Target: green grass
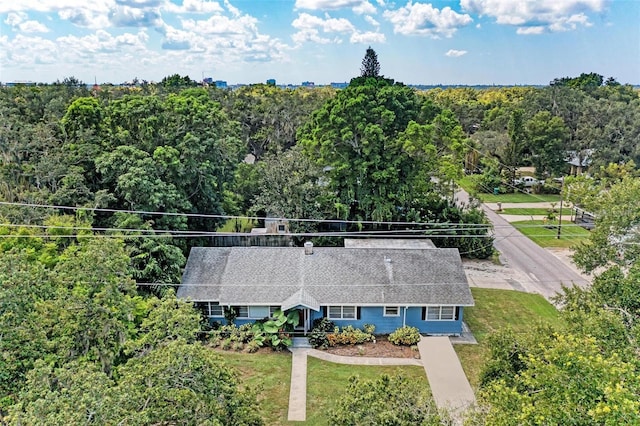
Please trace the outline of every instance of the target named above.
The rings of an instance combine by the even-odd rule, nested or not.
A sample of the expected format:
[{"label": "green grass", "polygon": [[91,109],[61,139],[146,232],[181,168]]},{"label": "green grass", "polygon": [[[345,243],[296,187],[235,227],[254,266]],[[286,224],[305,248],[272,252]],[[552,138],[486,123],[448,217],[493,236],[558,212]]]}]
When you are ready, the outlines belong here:
[{"label": "green grass", "polygon": [[228,219],[224,224],[224,225],[218,228],[218,232],[238,232],[238,230],[241,232],[249,232],[256,225],[253,221],[249,219]]},{"label": "green grass", "polygon": [[557,239],[557,221],[545,228],[543,221],[537,220],[530,220],[526,221],[521,221],[510,223],[521,232],[541,247],[550,247],[569,248],[580,242],[587,240],[590,234],[588,230],[572,223],[563,223],[561,227],[561,238]]},{"label": "green grass", "polygon": [[[251,354],[226,351],[217,351],[223,358],[227,364],[235,368],[238,372],[243,385],[255,387],[259,386],[263,389],[259,394],[259,400],[261,413],[267,425],[301,424],[287,421],[291,366],[291,356],[288,352],[278,353],[263,353]],[[303,424],[314,425],[326,425],[327,411],[347,388],[349,377],[356,375],[363,379],[372,380],[385,373],[391,375],[402,374],[410,380],[419,382],[428,390],[428,383],[423,367],[415,366],[369,366],[336,364],[308,357],[307,384],[307,421]]]},{"label": "green grass", "polygon": [[465,308],[464,319],[478,341],[478,345],[454,345],[468,379],[473,387],[477,388],[481,369],[488,353],[486,339],[489,333],[505,328],[510,327],[516,332],[527,332],[540,323],[559,326],[560,322],[556,308],[539,295],[509,290],[471,288],[475,303],[475,307]]},{"label": "green grass", "polygon": [[239,374],[241,385],[255,387],[259,385],[262,389],[258,395],[261,414],[267,425],[276,425],[287,424],[288,404],[291,369],[291,355],[288,351],[280,353],[261,353],[257,354],[237,353],[226,351],[217,351],[223,358],[227,364],[235,368]]},{"label": "green grass", "polygon": [[307,397],[307,425],[327,425],[327,410],[332,407],[346,389],[349,377],[356,375],[365,380],[374,380],[382,374],[396,375],[401,374],[413,382],[417,382],[427,390],[429,387],[423,366],[369,366],[337,364],[313,358],[308,356]]},{"label": "green grass", "polygon": [[507,203],[525,203],[548,202],[560,202],[560,195],[554,194],[538,194],[518,193],[500,194],[496,195],[492,194],[481,193],[476,195],[485,203],[494,203],[498,202]]},{"label": "green grass", "polygon": [[[473,387],[477,388],[481,369],[488,352],[486,340],[489,333],[509,326],[516,332],[527,332],[540,323],[555,325],[560,324],[557,310],[540,295],[526,293],[509,290],[471,288],[476,305],[465,309],[464,318],[478,341],[478,345],[454,345],[466,374]],[[228,352],[219,352],[225,361],[239,372],[241,383],[250,386],[261,386],[262,390],[259,395],[261,413],[267,425],[294,425],[287,421],[291,366],[291,356],[288,352],[282,353],[264,353],[252,354]],[[392,375],[401,374],[413,381],[418,381],[427,389],[428,383],[423,367],[414,366],[365,366],[336,364],[308,357],[307,389],[307,420],[304,424],[325,426],[327,411],[347,388],[349,376],[357,375],[364,379],[374,379],[384,373]]]},{"label": "green grass", "polygon": [[[498,213],[502,214],[515,215],[546,215],[549,213],[549,209],[545,208],[505,208]],[[563,215],[568,216],[572,214],[572,209],[568,208],[562,208]],[[556,215],[559,214],[559,209],[560,208],[556,207],[554,212]]]}]

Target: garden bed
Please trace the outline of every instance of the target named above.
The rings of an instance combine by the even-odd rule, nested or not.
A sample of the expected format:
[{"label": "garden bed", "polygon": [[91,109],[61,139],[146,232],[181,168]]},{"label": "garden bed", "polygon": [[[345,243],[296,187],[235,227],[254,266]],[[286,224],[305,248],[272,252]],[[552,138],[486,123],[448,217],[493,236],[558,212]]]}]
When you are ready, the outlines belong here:
[{"label": "garden bed", "polygon": [[388,341],[387,336],[376,336],[376,342],[366,342],[361,344],[349,345],[339,345],[323,350],[328,353],[344,356],[379,357],[388,358],[420,358],[417,348],[412,349],[411,347],[395,345]]}]

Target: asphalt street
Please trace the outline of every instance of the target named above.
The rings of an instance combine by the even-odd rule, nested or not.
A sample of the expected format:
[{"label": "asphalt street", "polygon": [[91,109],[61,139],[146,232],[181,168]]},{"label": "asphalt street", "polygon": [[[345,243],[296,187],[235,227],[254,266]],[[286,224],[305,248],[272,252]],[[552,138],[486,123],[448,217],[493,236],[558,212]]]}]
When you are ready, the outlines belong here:
[{"label": "asphalt street", "polygon": [[[528,292],[539,293],[549,300],[561,291],[562,285],[570,287],[574,285],[585,287],[589,285],[589,281],[570,268],[550,252],[540,247],[520,232],[507,221],[489,207],[483,204],[482,207],[494,227],[494,233],[495,237],[494,246],[500,253],[500,261],[506,266],[519,272],[517,275],[518,285]],[[468,203],[468,196],[466,192],[460,191],[455,195],[459,203]]]}]

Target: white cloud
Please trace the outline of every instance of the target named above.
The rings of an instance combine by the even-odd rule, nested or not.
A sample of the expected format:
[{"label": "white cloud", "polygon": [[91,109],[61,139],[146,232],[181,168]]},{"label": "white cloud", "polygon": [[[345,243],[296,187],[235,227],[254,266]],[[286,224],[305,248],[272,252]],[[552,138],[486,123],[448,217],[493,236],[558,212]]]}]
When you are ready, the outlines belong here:
[{"label": "white cloud", "polygon": [[27,33],[46,33],[50,30],[43,24],[37,21],[30,20],[22,23],[18,26],[21,31]]},{"label": "white cloud", "polygon": [[295,9],[320,10],[334,10],[350,8],[354,13],[361,14],[372,14],[376,13],[376,8],[367,0],[296,0],[295,5]]},{"label": "white cloud", "polygon": [[313,42],[323,44],[332,43],[341,43],[342,39],[336,35],[340,34],[355,33],[356,29],[352,23],[348,20],[343,18],[332,18],[326,14],[325,19],[305,13],[301,13],[291,24],[298,31],[291,36],[297,46],[305,42]]},{"label": "white cloud", "polygon": [[120,27],[157,27],[162,25],[162,21],[158,9],[137,8],[126,6],[117,7],[109,15],[110,22],[115,26]]},{"label": "white cloud", "polygon": [[202,14],[223,12],[223,9],[218,2],[205,0],[183,0],[182,6],[169,2],[162,8],[166,11],[179,14],[188,13],[195,13]]},{"label": "white cloud", "polygon": [[581,26],[591,26],[586,13],[593,12],[598,13],[604,10],[609,0],[521,0],[517,1],[509,0],[461,0],[461,5],[465,11],[495,18],[497,24],[517,26],[517,34],[540,34],[544,32],[556,32],[573,30]]},{"label": "white cloud", "polygon": [[23,12],[12,12],[11,14],[10,12],[4,22],[8,25],[12,27],[16,27],[17,26],[28,18],[27,14]]},{"label": "white cloud", "polygon": [[350,40],[351,43],[362,43],[364,44],[383,43],[387,40],[383,33],[375,32],[356,32],[351,35]]},{"label": "white cloud", "polygon": [[441,36],[450,37],[461,27],[468,25],[473,21],[469,15],[465,14],[460,14],[454,11],[448,6],[441,9],[434,8],[431,4],[419,3],[413,3],[410,1],[407,5],[396,10],[388,10],[382,15],[394,25],[394,32],[406,35],[427,35],[437,39]]},{"label": "white cloud", "polygon": [[242,15],[241,14],[240,10],[231,5],[229,1],[227,0],[224,1],[225,6],[229,12],[231,12],[234,17],[238,17]]},{"label": "white cloud", "polygon": [[378,21],[377,21],[372,17],[368,15],[364,17],[364,18],[366,22],[375,27],[379,27],[380,25]]},{"label": "white cloud", "polygon": [[451,57],[459,57],[464,55],[468,53],[466,50],[459,50],[451,49],[445,53],[446,56]]}]

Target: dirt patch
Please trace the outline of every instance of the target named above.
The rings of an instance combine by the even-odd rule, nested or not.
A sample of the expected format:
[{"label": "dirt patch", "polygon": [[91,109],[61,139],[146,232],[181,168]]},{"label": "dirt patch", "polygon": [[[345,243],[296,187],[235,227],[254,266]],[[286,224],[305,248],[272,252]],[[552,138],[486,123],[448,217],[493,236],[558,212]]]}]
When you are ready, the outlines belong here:
[{"label": "dirt patch", "polygon": [[420,357],[417,347],[397,346],[388,341],[387,336],[377,336],[375,342],[368,342],[356,345],[342,345],[328,348],[325,351],[332,354],[344,356],[374,357],[391,358],[412,358],[419,359]]}]

